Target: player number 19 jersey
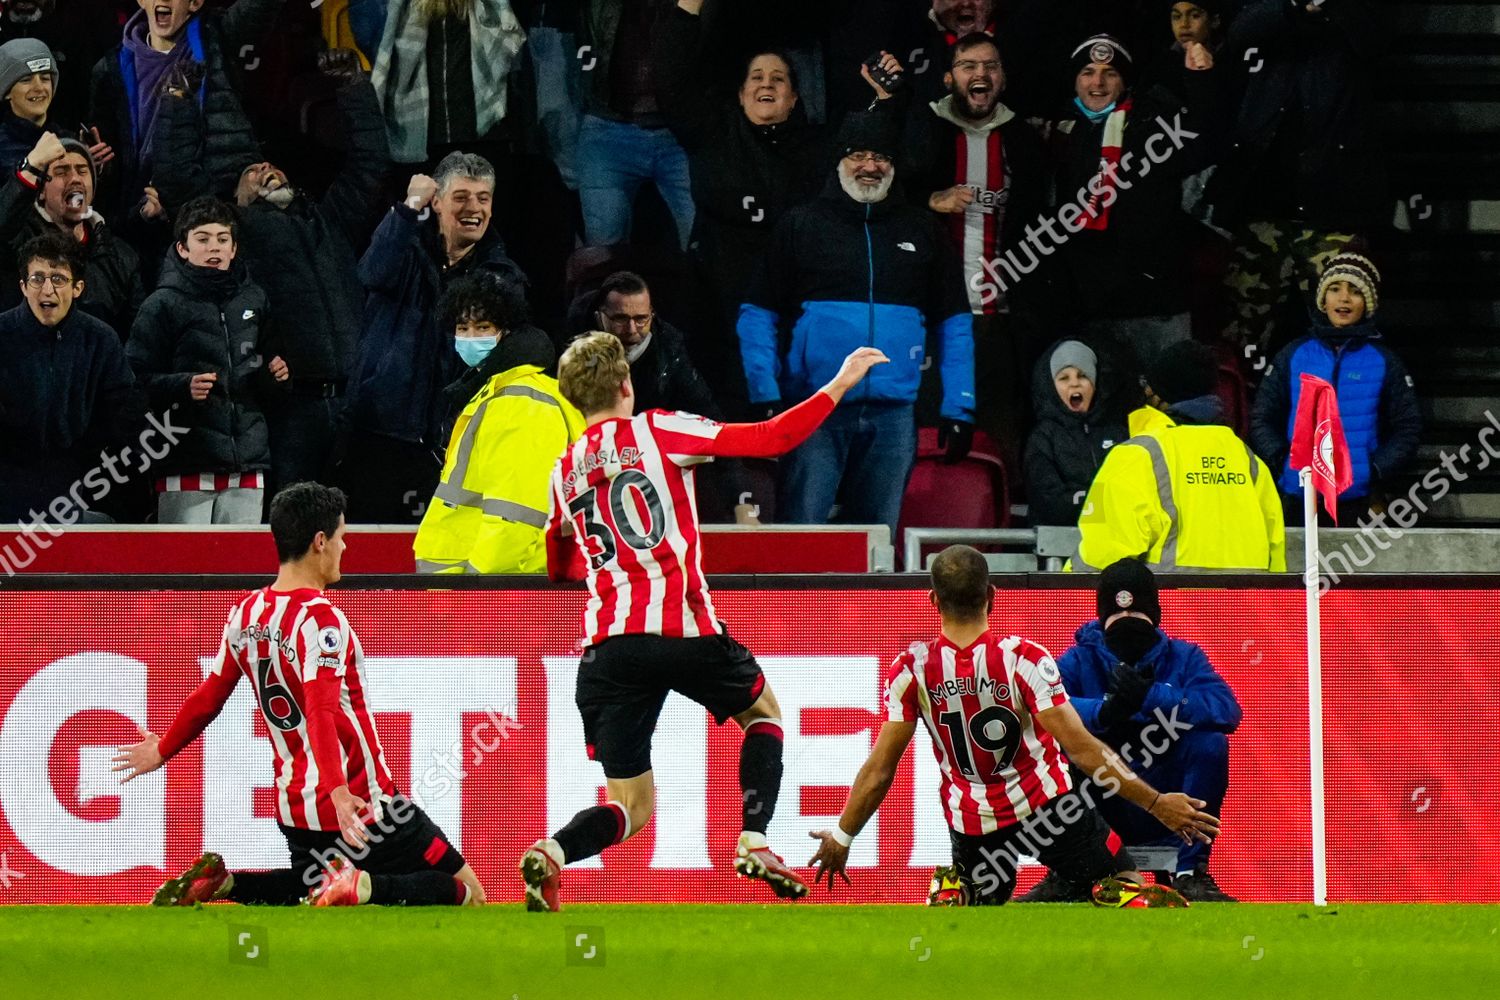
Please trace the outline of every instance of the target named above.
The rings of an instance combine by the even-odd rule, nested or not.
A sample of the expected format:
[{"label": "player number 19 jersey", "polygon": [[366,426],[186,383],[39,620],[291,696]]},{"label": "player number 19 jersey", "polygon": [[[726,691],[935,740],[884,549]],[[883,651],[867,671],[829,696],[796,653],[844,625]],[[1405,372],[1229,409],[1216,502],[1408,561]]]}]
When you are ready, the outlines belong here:
[{"label": "player number 19 jersey", "polygon": [[987,633],[963,650],[943,638],[927,643],[915,643],[895,660],[887,676],[886,699],[889,721],[923,722],[929,732],[941,772],[941,797],[951,829],[962,834],[984,834],[1020,822],[1049,800],[1072,789],[1066,760],[1051,735],[1034,721],[1037,713],[1068,703],[1057,665],[1045,648],[1017,637],[997,639]]}]

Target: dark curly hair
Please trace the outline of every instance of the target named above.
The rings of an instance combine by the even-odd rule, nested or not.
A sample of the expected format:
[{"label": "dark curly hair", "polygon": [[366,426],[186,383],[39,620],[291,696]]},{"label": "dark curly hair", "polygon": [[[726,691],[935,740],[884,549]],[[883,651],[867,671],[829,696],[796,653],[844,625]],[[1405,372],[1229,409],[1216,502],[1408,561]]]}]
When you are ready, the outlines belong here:
[{"label": "dark curly hair", "polygon": [[481,271],[464,277],[454,282],[443,295],[439,305],[441,329],[453,329],[463,320],[493,323],[501,331],[511,331],[529,322],[529,311],[523,290],[515,283],[494,273]]},{"label": "dark curly hair", "polygon": [[17,257],[20,280],[25,281],[28,277],[31,263],[36,260],[57,267],[66,267],[75,281],[84,279],[85,256],[81,245],[71,235],[54,230],[31,238],[21,245]]}]

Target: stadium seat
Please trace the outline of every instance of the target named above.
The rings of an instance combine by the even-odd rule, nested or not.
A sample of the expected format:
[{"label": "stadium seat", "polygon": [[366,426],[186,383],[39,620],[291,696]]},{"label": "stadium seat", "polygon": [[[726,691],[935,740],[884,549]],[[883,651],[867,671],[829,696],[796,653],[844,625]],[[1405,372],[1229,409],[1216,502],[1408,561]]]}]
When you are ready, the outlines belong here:
[{"label": "stadium seat", "polygon": [[976,432],[970,454],[962,461],[948,466],[944,461],[944,449],[938,445],[938,431],[933,428],[919,428],[916,461],[904,497],[900,529],[896,543],[899,549],[906,527],[1002,528],[1009,526],[1008,474],[996,443],[984,432]]},{"label": "stadium seat", "polygon": [[1218,379],[1216,393],[1224,404],[1226,420],[1239,436],[1248,438],[1250,418],[1250,394],[1240,358],[1231,345],[1221,344],[1215,348],[1218,359]]}]

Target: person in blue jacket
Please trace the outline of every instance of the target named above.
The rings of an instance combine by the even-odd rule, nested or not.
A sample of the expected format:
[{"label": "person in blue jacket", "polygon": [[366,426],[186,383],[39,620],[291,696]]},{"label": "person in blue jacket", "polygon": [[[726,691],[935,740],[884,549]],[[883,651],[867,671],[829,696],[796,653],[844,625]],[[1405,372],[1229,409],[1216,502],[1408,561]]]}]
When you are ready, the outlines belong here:
[{"label": "person in blue jacket", "polygon": [[[1139,560],[1123,559],[1104,569],[1097,588],[1098,619],[1082,625],[1075,634],[1075,645],[1057,660],[1064,686],[1073,705],[1089,731],[1120,752],[1139,777],[1156,787],[1170,787],[1207,802],[1203,810],[1219,816],[1228,785],[1228,734],[1237,730],[1243,714],[1235,695],[1196,643],[1168,637],[1159,627],[1161,614],[1154,573]],[[1127,846],[1177,842],[1160,823],[1143,810],[1117,796],[1105,796],[1099,802],[1102,816]],[[1179,845],[1173,886],[1190,901],[1233,902],[1207,871],[1212,844]]]},{"label": "person in blue jacket", "polygon": [[892,361],[871,374],[828,421],[785,460],[778,509],[781,520],[791,523],[827,523],[838,501],[844,523],[889,525],[894,540],[906,484],[916,453],[915,403],[931,340],[943,388],[940,433],[950,462],[968,455],[974,420],[974,359],[972,318],[957,257],[932,215],[894,195],[896,128],[881,112],[869,112],[846,117],[836,144],[841,157],[821,197],[787,212],[773,230],[771,245],[739,314],[738,333],[751,406],[769,411],[807,398],[833,376],[848,353],[864,345],[880,348]]},{"label": "person in blue jacket", "polygon": [[1359,254],[1341,253],[1329,258],[1320,277],[1311,331],[1279,352],[1259,388],[1252,415],[1250,444],[1276,473],[1290,523],[1301,524],[1303,517],[1302,493],[1297,473],[1287,462],[1301,393],[1301,373],[1316,375],[1334,386],[1353,471],[1352,484],[1338,495],[1340,521],[1345,524],[1365,514],[1384,483],[1404,472],[1416,455],[1421,427],[1420,409],[1412,380],[1400,358],[1385,344],[1372,319],[1378,304],[1379,273],[1372,262]]}]

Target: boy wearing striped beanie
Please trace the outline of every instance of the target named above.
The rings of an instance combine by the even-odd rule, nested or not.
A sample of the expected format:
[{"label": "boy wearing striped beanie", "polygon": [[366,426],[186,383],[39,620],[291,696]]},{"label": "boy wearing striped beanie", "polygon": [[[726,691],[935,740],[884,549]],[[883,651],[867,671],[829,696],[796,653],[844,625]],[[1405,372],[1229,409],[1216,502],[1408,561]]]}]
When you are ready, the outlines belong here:
[{"label": "boy wearing striped beanie", "polygon": [[1253,411],[1250,439],[1253,448],[1276,473],[1290,523],[1301,524],[1302,503],[1297,471],[1289,467],[1288,456],[1304,371],[1333,384],[1353,467],[1353,482],[1339,497],[1340,523],[1346,525],[1371,509],[1384,507],[1378,493],[1409,466],[1416,453],[1421,426],[1414,384],[1403,363],[1387,345],[1372,320],[1378,306],[1380,274],[1374,262],[1359,253],[1341,252],[1328,259],[1318,282],[1311,330],[1278,353],[1258,392]]}]

